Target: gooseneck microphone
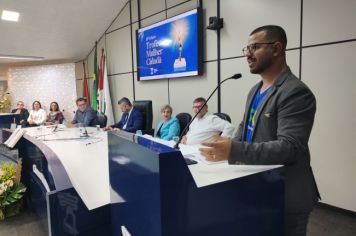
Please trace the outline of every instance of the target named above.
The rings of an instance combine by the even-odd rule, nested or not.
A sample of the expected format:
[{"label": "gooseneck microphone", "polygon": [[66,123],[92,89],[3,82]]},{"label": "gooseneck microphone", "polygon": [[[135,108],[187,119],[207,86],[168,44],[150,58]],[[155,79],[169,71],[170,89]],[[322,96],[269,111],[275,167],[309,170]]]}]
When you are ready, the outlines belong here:
[{"label": "gooseneck microphone", "polygon": [[58,127],[58,124],[56,124],[52,132],[53,132],[53,133],[57,131]]},{"label": "gooseneck microphone", "polygon": [[84,124],[83,129],[84,127],[84,131],[81,135],[81,137],[89,138],[89,135],[85,126]]},{"label": "gooseneck microphone", "polygon": [[188,129],[190,125],[195,119],[197,116],[205,106],[212,96],[221,85],[222,84],[226,81],[231,79],[235,79],[236,80],[241,78],[242,77],[241,73],[237,73],[239,74],[234,74],[234,75],[228,78],[227,78],[220,82],[210,95],[206,100],[204,104],[200,108],[198,111],[191,120],[185,127],[179,138],[179,139],[175,145],[174,148],[179,149],[179,144],[181,141],[185,133]]}]

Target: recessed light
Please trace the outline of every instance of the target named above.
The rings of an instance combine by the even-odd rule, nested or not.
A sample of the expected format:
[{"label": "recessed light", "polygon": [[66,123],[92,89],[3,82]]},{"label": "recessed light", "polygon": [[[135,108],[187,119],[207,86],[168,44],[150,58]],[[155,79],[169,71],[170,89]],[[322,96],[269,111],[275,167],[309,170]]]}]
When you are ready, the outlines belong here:
[{"label": "recessed light", "polygon": [[7,55],[1,55],[0,53],[0,59],[4,59],[19,60],[44,60],[44,57],[28,56],[23,56]]},{"label": "recessed light", "polygon": [[17,12],[5,10],[3,10],[2,13],[1,19],[4,20],[9,21],[18,22],[19,17],[19,13]]}]

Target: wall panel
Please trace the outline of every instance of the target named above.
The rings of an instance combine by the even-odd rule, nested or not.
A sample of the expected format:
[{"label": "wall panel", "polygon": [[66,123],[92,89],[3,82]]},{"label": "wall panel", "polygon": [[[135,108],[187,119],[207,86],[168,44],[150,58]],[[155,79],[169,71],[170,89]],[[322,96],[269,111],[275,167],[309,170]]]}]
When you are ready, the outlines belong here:
[{"label": "wall panel", "polygon": [[161,106],[168,103],[168,81],[166,80],[141,81],[137,81],[135,75],[135,82],[136,100],[152,100],[153,108],[153,127],[157,127],[156,126],[158,122],[161,118],[160,114],[160,110]]},{"label": "wall panel", "polygon": [[[356,181],[355,167],[356,165],[356,153],[354,148],[356,145],[355,133],[356,134],[356,109],[356,81],[352,75],[356,75],[356,69],[354,64],[345,62],[356,62],[356,42],[351,43],[306,49],[303,52],[303,78],[313,91],[317,100],[317,112],[314,126],[310,141],[310,146],[312,158],[312,165],[315,171],[316,179],[318,183],[323,202],[341,207],[349,210],[356,211],[356,188],[353,187]],[[343,57],[342,61],[338,60]]]},{"label": "wall panel", "polygon": [[130,24],[130,14],[129,3],[127,3],[123,9],[119,10],[120,13],[119,14],[115,21],[113,23],[108,30],[108,32],[112,31],[127,25]]},{"label": "wall panel", "polygon": [[356,39],[356,28],[355,24],[356,20],[356,0],[340,0],[336,1],[330,0],[310,0],[304,2],[303,36],[303,45],[318,44],[328,42],[345,40],[350,39]]},{"label": "wall panel", "polygon": [[[217,67],[215,62],[211,62],[206,65],[204,74],[203,76],[187,78],[175,78],[170,80],[170,101],[173,108],[175,114],[183,112],[187,112],[193,114],[192,107],[192,103],[195,98],[199,97],[203,97],[207,98],[216,86],[216,81]],[[217,94],[215,94],[208,103],[209,107],[209,112],[213,113],[217,111]]]},{"label": "wall panel", "polygon": [[118,102],[122,97],[126,97],[130,99],[132,102],[133,98],[133,92],[132,79],[131,74],[126,74],[124,75],[120,75],[110,76],[108,77],[109,81],[111,95],[112,105],[113,105],[115,122],[118,122],[121,117],[122,113],[120,109],[119,110]]},{"label": "wall panel", "polygon": [[155,14],[160,11],[165,10],[165,0],[151,0],[147,1],[145,0],[141,0],[141,18],[144,18],[153,14]]},{"label": "wall panel", "polygon": [[286,31],[288,38],[288,48],[298,47],[300,40],[299,34],[300,22],[300,1],[292,0],[287,0],[283,1],[279,0],[271,0],[267,1],[263,0],[246,1],[226,0],[221,2],[221,17],[224,18],[224,27],[221,31],[221,38],[222,50],[221,54],[222,58],[238,56],[242,56],[242,48],[246,46],[249,34],[256,28],[263,25],[272,24],[281,25]]},{"label": "wall panel", "polygon": [[216,16],[216,8],[217,6],[216,1],[204,1],[203,8],[203,43],[204,47],[203,54],[203,59],[204,61],[215,60],[217,59],[217,35],[215,31],[207,30],[206,31],[206,27],[208,24],[210,15],[211,16]]},{"label": "wall panel", "polygon": [[128,26],[116,31],[106,35],[107,51],[107,59],[108,57],[107,64],[108,70],[110,74],[123,73],[128,72],[132,70],[131,61],[131,48],[130,27]]}]

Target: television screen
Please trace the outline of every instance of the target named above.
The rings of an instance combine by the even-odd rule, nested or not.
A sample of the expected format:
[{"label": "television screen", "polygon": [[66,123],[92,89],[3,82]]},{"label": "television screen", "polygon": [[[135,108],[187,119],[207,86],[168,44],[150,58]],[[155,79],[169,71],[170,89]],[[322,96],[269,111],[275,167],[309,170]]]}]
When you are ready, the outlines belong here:
[{"label": "television screen", "polygon": [[171,78],[201,75],[202,68],[202,44],[201,35],[202,37],[201,16],[200,9],[195,9],[184,13],[154,24],[137,30],[137,60],[138,64],[137,69],[138,80],[149,80]]}]

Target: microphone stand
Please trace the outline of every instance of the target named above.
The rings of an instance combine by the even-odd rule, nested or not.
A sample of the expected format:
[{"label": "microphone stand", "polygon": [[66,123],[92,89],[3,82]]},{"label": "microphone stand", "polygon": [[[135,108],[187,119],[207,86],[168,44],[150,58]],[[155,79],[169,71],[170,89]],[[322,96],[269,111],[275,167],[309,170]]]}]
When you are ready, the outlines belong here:
[{"label": "microphone stand", "polygon": [[237,79],[241,78],[242,75],[239,73],[227,78],[220,82],[210,95],[206,100],[205,102],[198,111],[193,117],[191,121],[186,126],[180,136],[177,142],[174,147],[175,149],[179,149],[179,145],[185,133],[188,129],[190,125],[195,119],[197,116],[205,106],[212,96],[221,85],[222,84],[226,81],[232,79]]},{"label": "microphone stand", "polygon": [[89,138],[89,135],[85,126],[84,124],[84,132],[81,137]]}]

